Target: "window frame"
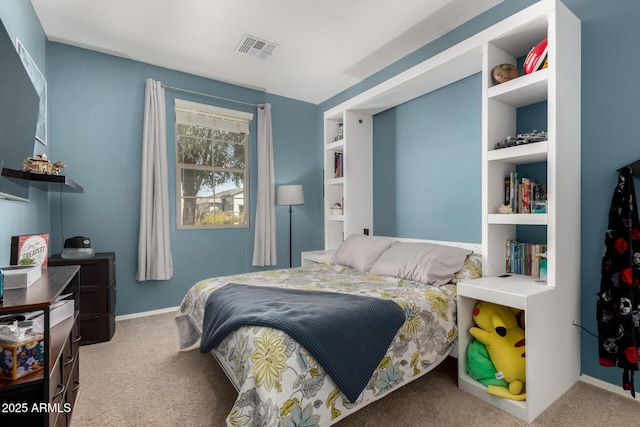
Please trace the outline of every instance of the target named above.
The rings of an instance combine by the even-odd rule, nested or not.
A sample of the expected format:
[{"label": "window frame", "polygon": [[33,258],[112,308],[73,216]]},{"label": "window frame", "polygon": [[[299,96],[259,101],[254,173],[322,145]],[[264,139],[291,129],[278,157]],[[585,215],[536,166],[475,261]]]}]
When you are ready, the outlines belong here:
[{"label": "window frame", "polygon": [[[175,181],[176,197],[175,207],[176,211],[176,228],[180,230],[195,230],[218,229],[250,228],[250,158],[249,154],[250,148],[250,134],[249,129],[253,114],[242,111],[218,107],[206,104],[198,103],[176,98],[174,104],[175,122],[175,139],[174,143],[175,157],[175,169],[176,177]],[[242,212],[244,223],[238,224],[183,225],[183,215],[182,208],[184,197],[182,193],[182,186],[183,170],[193,170],[191,169],[210,171],[214,173],[220,171],[227,173],[240,173],[244,174],[243,191],[244,200]],[[213,130],[245,133],[244,168],[233,168],[180,163],[179,154],[179,125],[188,125],[207,127]],[[212,136],[212,142],[216,139]],[[215,185],[213,197],[215,197]]]}]

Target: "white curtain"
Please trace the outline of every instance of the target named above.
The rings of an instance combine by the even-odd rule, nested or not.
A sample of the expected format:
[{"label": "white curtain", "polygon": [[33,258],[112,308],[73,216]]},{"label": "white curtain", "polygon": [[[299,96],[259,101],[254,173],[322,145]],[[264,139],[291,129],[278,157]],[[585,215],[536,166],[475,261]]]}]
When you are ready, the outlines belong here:
[{"label": "white curtain", "polygon": [[135,280],[141,281],[150,280],[169,280],[173,275],[173,266],[170,246],[169,223],[166,141],[166,111],[164,89],[161,83],[147,78],[145,93],[145,107],[143,137],[140,219],[138,255],[138,268]]},{"label": "white curtain", "polygon": [[252,266],[265,266],[276,265],[276,240],[275,207],[274,168],[271,117],[271,107],[268,103],[258,107],[257,118],[258,130],[257,134],[258,168],[257,202],[256,211],[254,248]]}]

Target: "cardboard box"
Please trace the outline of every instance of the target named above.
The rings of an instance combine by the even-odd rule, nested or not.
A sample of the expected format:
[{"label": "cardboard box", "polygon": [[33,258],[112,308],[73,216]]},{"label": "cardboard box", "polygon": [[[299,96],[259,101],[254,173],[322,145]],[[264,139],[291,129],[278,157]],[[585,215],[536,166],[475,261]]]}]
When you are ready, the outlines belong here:
[{"label": "cardboard box", "polygon": [[0,378],[15,380],[24,376],[38,371],[44,367],[44,339],[43,335],[32,335],[29,340],[19,343],[11,343],[0,340]]},{"label": "cardboard box", "polygon": [[41,265],[12,265],[14,266],[0,267],[4,276],[4,289],[14,289],[27,288],[41,277]]}]

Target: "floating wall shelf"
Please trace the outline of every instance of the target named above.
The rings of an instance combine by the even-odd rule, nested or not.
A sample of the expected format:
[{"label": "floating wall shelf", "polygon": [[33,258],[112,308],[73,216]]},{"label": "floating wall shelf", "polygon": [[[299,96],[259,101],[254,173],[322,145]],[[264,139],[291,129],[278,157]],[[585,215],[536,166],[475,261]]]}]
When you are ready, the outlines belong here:
[{"label": "floating wall shelf", "polygon": [[62,175],[50,175],[6,168],[2,168],[1,175],[5,177],[17,180],[22,180],[31,181],[32,184],[41,189],[49,191],[52,190],[60,190],[65,192],[78,193],[84,193],[84,188],[71,179]]}]

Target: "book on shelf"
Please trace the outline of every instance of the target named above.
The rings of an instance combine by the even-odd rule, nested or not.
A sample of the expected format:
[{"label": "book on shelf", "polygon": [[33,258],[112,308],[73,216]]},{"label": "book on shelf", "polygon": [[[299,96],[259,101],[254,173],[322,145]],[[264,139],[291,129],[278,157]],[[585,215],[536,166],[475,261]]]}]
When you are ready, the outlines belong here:
[{"label": "book on shelf", "polygon": [[522,191],[523,195],[522,200],[522,213],[532,213],[532,206],[535,199],[532,190],[535,185],[536,187],[537,181],[526,177],[522,177]]},{"label": "book on shelf", "polygon": [[511,197],[510,192],[510,176],[505,178],[505,182],[504,201],[504,205],[510,205],[510,201]]},{"label": "book on shelf", "polygon": [[505,196],[504,205],[511,206],[511,213],[539,213],[534,210],[535,202],[546,200],[546,185],[540,185],[537,180],[528,177],[521,173],[513,172],[507,177],[505,177],[504,192]]},{"label": "book on shelf", "polygon": [[545,254],[547,248],[546,244],[542,244],[526,243],[515,240],[506,240],[506,245],[505,249],[506,255],[506,264],[505,269],[506,273],[526,275],[538,278],[540,277],[540,255]]},{"label": "book on shelf", "polygon": [[343,153],[338,153],[337,151],[334,155],[334,178],[340,178],[344,176],[344,157]]}]

